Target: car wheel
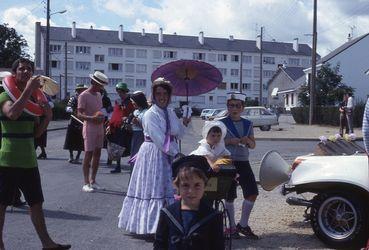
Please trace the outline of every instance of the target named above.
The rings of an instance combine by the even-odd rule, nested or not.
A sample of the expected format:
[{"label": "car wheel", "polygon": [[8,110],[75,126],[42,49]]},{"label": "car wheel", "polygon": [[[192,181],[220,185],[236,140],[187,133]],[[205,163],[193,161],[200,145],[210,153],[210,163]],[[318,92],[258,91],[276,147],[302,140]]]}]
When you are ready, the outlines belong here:
[{"label": "car wheel", "polygon": [[323,193],[325,194],[320,194],[314,197],[311,209],[311,225],[314,232],[318,238],[328,245],[335,248],[344,248],[364,245],[368,235],[368,223],[369,225],[368,215],[365,211],[364,200],[347,193]]},{"label": "car wheel", "polygon": [[271,127],[270,125],[264,125],[260,127],[260,130],[263,131],[268,131],[272,128]]}]

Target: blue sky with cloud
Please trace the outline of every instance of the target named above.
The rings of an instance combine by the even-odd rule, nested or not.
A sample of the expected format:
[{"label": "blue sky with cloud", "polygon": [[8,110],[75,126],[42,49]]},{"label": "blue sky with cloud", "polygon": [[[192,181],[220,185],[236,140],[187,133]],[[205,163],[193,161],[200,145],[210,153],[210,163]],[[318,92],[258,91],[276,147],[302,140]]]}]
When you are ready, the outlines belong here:
[{"label": "blue sky with cloud", "polygon": [[[298,37],[301,43],[311,43],[312,24],[312,0],[185,0],[159,0],[155,1],[145,0],[51,0],[51,12],[67,9],[66,13],[52,15],[51,25],[70,27],[72,22],[76,21],[78,27],[88,28],[92,25],[96,29],[105,29],[116,30],[121,23],[126,31],[139,31],[143,28],[148,32],[157,33],[160,27],[164,28],[164,33],[173,33],[198,36],[199,31],[204,31],[205,36],[220,37],[227,37],[232,34],[236,39],[255,39],[261,25],[265,27],[265,40],[273,40],[289,42]],[[323,56],[347,40],[347,36],[352,30],[355,37],[369,32],[369,0],[325,0],[318,2],[318,52]],[[30,46],[30,53],[33,54],[34,40],[34,22],[39,21],[46,24],[46,0],[0,0],[0,23],[7,23],[26,38]]]}]

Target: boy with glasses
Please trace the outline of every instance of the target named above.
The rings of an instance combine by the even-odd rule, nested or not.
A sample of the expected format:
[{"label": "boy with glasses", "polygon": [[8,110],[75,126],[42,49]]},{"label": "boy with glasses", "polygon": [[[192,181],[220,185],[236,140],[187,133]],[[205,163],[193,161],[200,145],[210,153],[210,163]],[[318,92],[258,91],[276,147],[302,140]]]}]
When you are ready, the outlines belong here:
[{"label": "boy with glasses", "polygon": [[255,149],[255,141],[252,122],[240,116],[244,109],[246,95],[238,92],[233,92],[228,94],[227,101],[228,116],[219,121],[224,123],[227,128],[227,133],[224,140],[226,147],[231,153],[231,157],[239,175],[238,180],[243,192],[244,199],[242,205],[242,210],[240,222],[236,225],[235,220],[234,201],[237,197],[237,193],[236,191],[237,185],[236,180],[232,185],[228,193],[225,204],[230,216],[230,221],[231,227],[225,232],[233,237],[238,237],[240,232],[249,239],[257,240],[259,237],[253,233],[248,224],[250,214],[258,194],[257,184],[249,162],[249,149]]}]

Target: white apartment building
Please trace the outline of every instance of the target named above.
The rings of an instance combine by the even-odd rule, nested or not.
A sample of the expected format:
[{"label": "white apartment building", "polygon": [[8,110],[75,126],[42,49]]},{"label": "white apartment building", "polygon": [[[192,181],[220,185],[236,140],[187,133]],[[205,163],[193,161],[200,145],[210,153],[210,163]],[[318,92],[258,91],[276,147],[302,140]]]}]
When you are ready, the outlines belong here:
[{"label": "white apartment building", "polygon": [[[104,72],[109,78],[109,84],[106,89],[111,99],[116,99],[115,86],[120,81],[127,83],[131,91],[140,90],[145,92],[148,98],[151,94],[151,74],[159,66],[174,60],[183,59],[193,59],[205,61],[217,67],[223,75],[223,82],[219,87],[208,93],[199,96],[189,97],[191,107],[204,108],[224,108],[226,101],[226,92],[241,90],[251,99],[258,99],[259,95],[260,69],[260,38],[255,41],[234,39],[232,35],[228,38],[219,38],[205,37],[203,32],[199,32],[199,36],[185,36],[174,34],[164,34],[162,29],[156,34],[141,32],[125,32],[121,24],[116,31],[109,30],[83,29],[75,28],[77,23],[73,22],[72,28],[62,27],[50,27],[50,76],[58,82],[61,82],[61,90],[60,98],[64,98],[65,94],[73,93],[76,84],[81,83],[88,84],[90,80],[88,75],[96,70]],[[311,63],[311,48],[306,44],[299,44],[297,38],[292,43],[288,43],[263,41],[263,70],[263,104],[267,104],[267,83],[278,69],[278,65],[283,65],[307,68]],[[36,21],[35,44],[35,69],[45,69],[45,46],[46,28]],[[173,105],[178,107],[179,101],[184,101],[185,97],[173,97]],[[242,86],[239,85],[242,72]],[[65,87],[65,75],[67,75],[67,83]]]}]

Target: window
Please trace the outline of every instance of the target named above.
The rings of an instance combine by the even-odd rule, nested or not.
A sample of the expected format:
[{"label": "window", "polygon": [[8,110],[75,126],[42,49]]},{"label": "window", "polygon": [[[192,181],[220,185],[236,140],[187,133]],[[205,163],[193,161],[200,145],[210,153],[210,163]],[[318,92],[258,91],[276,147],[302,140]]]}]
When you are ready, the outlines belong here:
[{"label": "window", "polygon": [[208,61],[213,62],[217,61],[216,60],[216,54],[212,53],[208,53]]},{"label": "window", "polygon": [[250,69],[243,69],[242,72],[243,77],[252,77],[252,70]]},{"label": "window", "polygon": [[251,90],[251,83],[243,83],[242,85],[242,89],[245,90]]},{"label": "window", "polygon": [[121,56],[119,57],[123,56],[123,49],[121,48],[109,48],[108,51],[108,55],[111,56]]},{"label": "window", "polygon": [[73,54],[74,52],[74,46],[70,45],[67,45],[67,53],[69,54]]},{"label": "window", "polygon": [[136,64],[136,73],[146,73],[147,71],[147,65],[145,64]]},{"label": "window", "polygon": [[89,62],[76,62],[76,70],[90,70],[91,68],[91,63]]},{"label": "window", "polygon": [[260,77],[260,68],[258,67],[254,67],[253,74],[254,78],[258,78],[257,79]]},{"label": "window", "polygon": [[275,64],[275,58],[273,57],[264,57],[263,59],[263,63],[266,64]]},{"label": "window", "polygon": [[153,50],[153,58],[156,59],[161,59],[162,57],[162,51],[158,50]]},{"label": "window", "polygon": [[74,70],[74,66],[73,68],[74,65],[74,62],[72,61],[67,61],[67,70]]},{"label": "window", "polygon": [[267,84],[263,84],[263,90],[268,90]]},{"label": "window", "polygon": [[134,64],[126,63],[125,66],[125,72],[128,73],[134,73],[135,69],[135,65]]},{"label": "window", "polygon": [[90,78],[88,77],[75,77],[75,83],[78,84],[89,84],[90,82]]},{"label": "window", "polygon": [[86,46],[76,46],[76,54],[90,54],[90,47]]},{"label": "window", "polygon": [[243,63],[247,63],[248,64],[252,63],[252,56],[243,56],[242,61],[243,59]]},{"label": "window", "polygon": [[132,78],[125,78],[125,83],[126,83],[128,88],[131,89],[134,87],[134,79]]},{"label": "window", "polygon": [[300,60],[297,58],[289,58],[288,60],[288,64],[291,66],[299,66]]},{"label": "window", "polygon": [[226,97],[224,96],[217,96],[217,104],[226,104]]},{"label": "window", "polygon": [[285,97],[285,104],[288,105],[289,103],[289,94],[286,94]]},{"label": "window", "polygon": [[164,51],[163,57],[169,59],[167,58],[173,59],[177,58],[177,52],[175,51]]},{"label": "window", "polygon": [[60,61],[55,60],[51,60],[50,63],[51,68],[58,69],[60,69]]},{"label": "window", "polygon": [[205,104],[205,96],[194,96],[190,98],[192,99],[191,100],[194,105],[197,104]]},{"label": "window", "polygon": [[136,79],[136,87],[139,88],[146,88],[146,79]]},{"label": "window", "polygon": [[274,74],[275,72],[271,70],[264,70],[263,72],[263,76],[269,78],[271,78]]},{"label": "window", "polygon": [[193,53],[193,59],[196,60],[205,60],[205,53]]},{"label": "window", "polygon": [[108,85],[114,87],[120,82],[122,82],[122,79],[120,78],[111,78],[109,77],[108,81]]},{"label": "window", "polygon": [[255,62],[253,63],[259,65],[260,63],[260,56],[254,56],[253,60],[254,59],[253,61]]},{"label": "window", "polygon": [[125,49],[125,56],[128,58],[134,58],[135,52],[135,50],[133,49]]},{"label": "window", "polygon": [[231,69],[231,76],[238,76],[239,74],[239,69]]},{"label": "window", "polygon": [[223,82],[219,84],[217,88],[220,89],[224,89],[224,91],[227,87],[227,83],[225,82]]},{"label": "window", "polygon": [[255,91],[259,91],[259,88],[260,84],[258,83],[254,83],[253,86],[253,90]]},{"label": "window", "polygon": [[209,96],[209,102],[213,102],[213,96]]},{"label": "window", "polygon": [[239,62],[239,55],[231,55],[231,62]]},{"label": "window", "polygon": [[118,63],[109,63],[109,71],[122,71],[122,64]]},{"label": "window", "polygon": [[301,62],[302,66],[307,67],[309,67],[311,64],[311,60],[309,59],[302,59]]},{"label": "window", "polygon": [[231,83],[231,88],[230,86],[231,90],[238,90],[238,83]]},{"label": "window", "polygon": [[291,93],[291,105],[294,105],[294,93]]},{"label": "window", "polygon": [[227,75],[227,69],[225,68],[219,68],[219,70],[221,73],[223,77]]},{"label": "window", "polygon": [[147,50],[145,49],[137,49],[136,52],[136,58],[147,58]]},{"label": "window", "polygon": [[225,54],[218,54],[218,61],[223,62],[227,61],[227,55]]},{"label": "window", "polygon": [[104,62],[104,55],[95,55],[95,62]]},{"label": "window", "polygon": [[60,53],[61,51],[61,45],[56,45],[50,44],[49,49],[50,47],[50,53]]}]

